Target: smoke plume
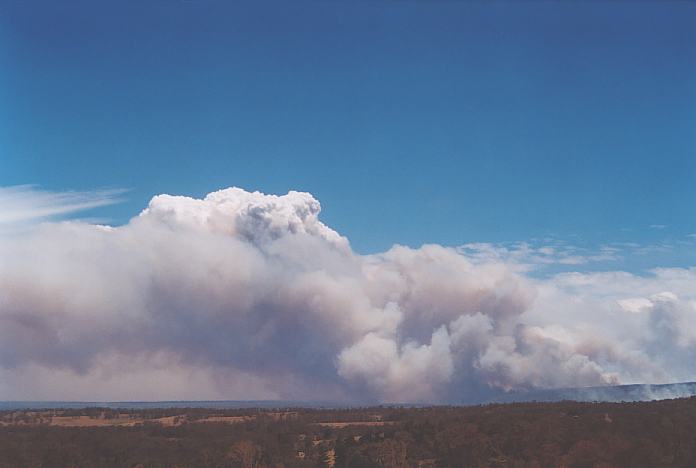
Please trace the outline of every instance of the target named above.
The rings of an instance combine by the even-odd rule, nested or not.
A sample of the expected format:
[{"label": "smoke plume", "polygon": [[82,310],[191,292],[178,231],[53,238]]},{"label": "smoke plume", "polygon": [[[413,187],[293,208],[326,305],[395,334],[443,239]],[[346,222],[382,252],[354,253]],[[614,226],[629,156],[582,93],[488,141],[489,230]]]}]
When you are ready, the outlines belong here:
[{"label": "smoke plume", "polygon": [[231,188],[209,194],[205,199],[160,195],[126,225],[111,227],[78,221],[44,222],[20,233],[10,231],[0,234],[0,399],[282,399],[405,402],[471,402],[511,390],[695,379],[691,364],[696,355],[696,271],[692,269],[660,269],[641,276],[620,272],[559,274],[545,279],[534,278],[514,260],[467,255],[464,250],[428,244],[416,249],[398,245],[372,256],[353,253],[348,240],[319,220],[320,203],[309,193],[291,192],[280,197]]}]

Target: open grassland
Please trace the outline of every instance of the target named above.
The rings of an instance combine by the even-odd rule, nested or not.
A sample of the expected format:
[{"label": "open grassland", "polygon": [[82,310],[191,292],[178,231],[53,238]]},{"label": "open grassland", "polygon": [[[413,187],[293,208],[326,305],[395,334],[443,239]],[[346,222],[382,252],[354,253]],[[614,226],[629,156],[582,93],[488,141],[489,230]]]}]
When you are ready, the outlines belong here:
[{"label": "open grassland", "polygon": [[[122,413],[105,410],[100,410],[96,415],[93,410],[87,409],[91,414],[74,414],[75,410],[20,411],[0,413],[0,426],[47,426],[70,427],[129,427],[140,426],[144,424],[154,424],[169,427],[192,423],[218,423],[233,424],[251,421],[257,418],[256,414],[246,415],[202,415],[191,416],[185,413],[159,417],[148,417],[136,412]],[[279,419],[297,413],[285,412],[268,412],[263,415],[271,419]]]}]

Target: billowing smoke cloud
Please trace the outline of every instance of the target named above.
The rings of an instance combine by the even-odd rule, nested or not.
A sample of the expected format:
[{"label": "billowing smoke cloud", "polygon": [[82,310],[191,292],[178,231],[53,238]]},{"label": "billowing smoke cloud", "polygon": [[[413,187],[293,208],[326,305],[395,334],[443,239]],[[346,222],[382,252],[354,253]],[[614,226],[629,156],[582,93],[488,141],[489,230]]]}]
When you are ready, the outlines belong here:
[{"label": "billowing smoke cloud", "polygon": [[0,399],[263,399],[268,398],[379,401],[477,401],[495,393],[509,390],[694,379],[690,364],[696,356],[696,271],[687,269],[656,270],[644,278],[626,273],[563,274],[542,280],[531,277],[512,260],[471,257],[461,249],[430,245],[415,249],[396,245],[385,253],[364,256],[353,253],[348,240],[319,221],[320,203],[309,194],[296,192],[275,196],[233,188],[211,193],[203,200],[165,195],[154,197],[148,207],[124,226],[110,227],[75,221],[43,223],[22,234],[8,233],[0,237]]}]

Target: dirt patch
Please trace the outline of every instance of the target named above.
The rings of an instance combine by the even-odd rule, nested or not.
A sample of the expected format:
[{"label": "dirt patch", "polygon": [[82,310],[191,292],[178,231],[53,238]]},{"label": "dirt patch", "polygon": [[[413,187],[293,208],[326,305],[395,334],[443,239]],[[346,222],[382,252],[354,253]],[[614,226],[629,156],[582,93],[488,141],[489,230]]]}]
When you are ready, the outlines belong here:
[{"label": "dirt patch", "polygon": [[137,418],[112,418],[110,419],[94,418],[87,416],[53,416],[48,420],[48,424],[52,426],[69,427],[96,427],[119,426],[133,426],[143,422],[143,419]]},{"label": "dirt patch", "polygon": [[351,422],[322,422],[314,423],[314,425],[325,427],[334,428],[343,428],[353,426],[381,426],[394,424],[394,421],[353,421]]},{"label": "dirt patch", "polygon": [[210,416],[203,419],[192,421],[197,423],[214,422],[219,423],[219,422],[231,424],[239,423],[249,421],[256,419],[256,416],[252,415],[253,416]]}]

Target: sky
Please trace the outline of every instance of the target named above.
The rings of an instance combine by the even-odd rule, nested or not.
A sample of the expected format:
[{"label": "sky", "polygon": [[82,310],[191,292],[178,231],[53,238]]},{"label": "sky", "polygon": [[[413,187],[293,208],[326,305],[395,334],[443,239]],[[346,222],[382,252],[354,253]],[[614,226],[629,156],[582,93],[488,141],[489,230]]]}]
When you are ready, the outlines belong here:
[{"label": "sky", "polygon": [[502,392],[558,387],[696,380],[696,160],[696,4],[689,2],[408,2],[36,1],[0,1],[0,399],[326,399],[371,401],[480,402]]},{"label": "sky", "polygon": [[272,194],[304,189],[323,202],[323,219],[349,236],[355,249],[365,253],[381,251],[396,243],[415,246],[430,242],[457,245],[473,242],[511,242],[552,236],[594,246],[611,241],[649,243],[681,239],[695,232],[696,164],[696,50],[696,7],[689,2],[596,2],[565,4],[553,2],[284,2],[31,2],[7,1],[0,6],[0,185],[35,184],[49,190],[129,189],[122,203],[90,214],[122,225],[158,192],[199,196],[231,185]]}]

